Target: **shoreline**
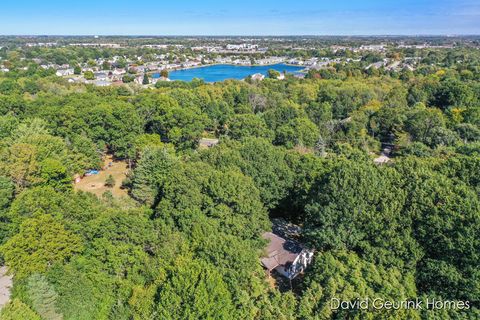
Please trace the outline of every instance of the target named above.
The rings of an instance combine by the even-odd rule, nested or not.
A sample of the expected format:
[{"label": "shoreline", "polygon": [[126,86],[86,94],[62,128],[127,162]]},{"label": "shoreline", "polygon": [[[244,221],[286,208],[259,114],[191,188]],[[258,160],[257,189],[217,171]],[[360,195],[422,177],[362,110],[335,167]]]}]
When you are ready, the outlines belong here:
[{"label": "shoreline", "polygon": [[[176,69],[168,69],[166,70],[170,72],[173,71],[178,71],[195,69],[208,67],[221,65],[237,67],[261,67],[268,66],[283,65],[293,67],[304,67],[302,66],[292,64],[284,63],[261,64],[253,64],[247,65],[242,64],[222,63],[214,63],[212,64],[202,65],[189,67],[185,67]],[[153,71],[147,73],[152,75],[156,74],[160,74],[161,70],[159,71]],[[306,67],[305,67],[298,71],[299,72],[305,73],[306,71]]]}]

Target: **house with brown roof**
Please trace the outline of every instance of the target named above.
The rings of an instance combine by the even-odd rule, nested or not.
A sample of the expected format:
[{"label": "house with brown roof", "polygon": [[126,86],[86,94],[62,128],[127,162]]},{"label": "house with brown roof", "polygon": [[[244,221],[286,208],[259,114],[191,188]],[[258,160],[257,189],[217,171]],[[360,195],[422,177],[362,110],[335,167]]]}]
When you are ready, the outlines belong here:
[{"label": "house with brown roof", "polygon": [[274,270],[278,272],[281,275],[291,280],[295,278],[306,269],[308,265],[312,262],[314,251],[303,247],[301,244],[293,240],[285,239],[271,232],[267,232],[263,234],[263,238],[269,242],[266,249],[266,256],[261,259],[261,263],[270,273]]}]

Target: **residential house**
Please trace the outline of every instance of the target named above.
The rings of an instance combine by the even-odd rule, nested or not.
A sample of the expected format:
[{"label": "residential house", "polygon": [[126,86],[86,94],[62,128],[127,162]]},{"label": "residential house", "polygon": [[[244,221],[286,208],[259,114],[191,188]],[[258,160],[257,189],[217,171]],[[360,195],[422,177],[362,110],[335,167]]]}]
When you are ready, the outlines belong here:
[{"label": "residential house", "polygon": [[373,67],[374,68],[378,69],[385,66],[389,61],[388,59],[384,59],[381,61],[379,61],[371,64],[366,67],[365,70],[367,70]]},{"label": "residential house", "polygon": [[261,259],[261,263],[266,270],[270,273],[274,270],[283,276],[291,280],[293,279],[303,272],[312,261],[314,253],[314,251],[305,248],[299,243],[293,240],[287,240],[271,232],[267,232],[263,234],[263,238],[269,242],[266,249],[266,253],[265,257]]},{"label": "residential house", "polygon": [[260,81],[264,80],[265,76],[263,74],[257,73],[253,75],[252,74],[251,79],[254,81]]},{"label": "residential house", "polygon": [[168,82],[171,81],[169,78],[165,77],[151,77],[150,80],[150,84],[154,85],[155,84],[160,81],[164,81]]},{"label": "residential house", "polygon": [[146,69],[145,66],[136,66],[135,68],[136,72],[140,73],[144,73]]},{"label": "residential house", "polygon": [[107,72],[96,72],[94,73],[95,79],[103,81],[106,81],[109,77]]},{"label": "residential house", "polygon": [[74,69],[72,68],[68,68],[70,69],[60,69],[56,71],[56,75],[60,77],[74,75]]},{"label": "residential house", "polygon": [[121,81],[123,76],[127,73],[126,72],[125,69],[117,68],[115,69],[109,73],[109,77],[111,81]]}]

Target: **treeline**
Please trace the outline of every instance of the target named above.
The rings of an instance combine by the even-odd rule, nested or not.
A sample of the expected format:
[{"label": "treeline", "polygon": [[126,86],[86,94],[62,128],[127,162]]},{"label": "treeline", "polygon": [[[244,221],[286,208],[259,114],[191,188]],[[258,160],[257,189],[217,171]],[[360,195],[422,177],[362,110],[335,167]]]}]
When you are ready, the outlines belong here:
[{"label": "treeline", "polygon": [[[386,73],[366,74],[362,67],[352,71],[330,70],[334,76],[252,82],[228,81],[216,84],[172,82],[147,91],[129,86],[102,88],[69,84],[32,66],[30,70],[18,71],[0,78],[0,248],[2,260],[14,277],[11,302],[2,310],[1,319],[424,319],[478,319],[480,300],[480,89],[478,69],[446,69],[400,75]],[[266,245],[260,234],[271,229],[270,217],[281,217],[303,227],[303,241],[316,250],[314,263],[293,291],[282,292],[270,283],[258,261]],[[107,193],[100,199],[91,194],[73,191],[73,176],[101,166],[101,159],[107,152],[127,161],[132,169],[123,185],[129,192],[130,199],[118,199]],[[343,300],[372,297],[394,300],[426,299],[469,300],[470,310],[331,311],[330,300],[335,297]],[[391,162],[379,166],[372,162],[386,145],[392,149]],[[197,149],[201,137],[218,137],[219,145],[206,150]]]}]

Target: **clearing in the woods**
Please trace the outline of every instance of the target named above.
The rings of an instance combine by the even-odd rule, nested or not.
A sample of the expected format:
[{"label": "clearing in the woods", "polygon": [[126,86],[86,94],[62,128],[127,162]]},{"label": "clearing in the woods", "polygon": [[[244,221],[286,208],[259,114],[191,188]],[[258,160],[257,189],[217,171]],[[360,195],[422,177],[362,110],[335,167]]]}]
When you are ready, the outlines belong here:
[{"label": "clearing in the woods", "polygon": [[[113,196],[117,198],[129,196],[127,190],[121,188],[122,183],[126,177],[128,170],[128,166],[127,162],[114,160],[109,154],[104,161],[104,169],[97,174],[82,177],[81,181],[75,184],[75,190],[79,190],[92,193],[100,197],[107,191],[111,191]],[[105,182],[110,174],[115,180],[115,186],[112,188],[105,186]]]}]

